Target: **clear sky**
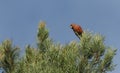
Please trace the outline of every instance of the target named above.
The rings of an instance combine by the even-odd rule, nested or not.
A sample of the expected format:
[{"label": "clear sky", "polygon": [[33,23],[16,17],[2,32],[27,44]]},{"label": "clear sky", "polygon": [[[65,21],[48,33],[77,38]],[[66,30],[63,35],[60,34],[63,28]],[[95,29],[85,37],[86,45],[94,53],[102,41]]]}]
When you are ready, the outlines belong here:
[{"label": "clear sky", "polygon": [[41,20],[46,22],[48,28],[50,32],[50,37],[56,42],[63,43],[68,43],[72,40],[78,40],[78,39],[74,34],[72,30],[70,29],[69,25],[72,23],[80,24],[83,28],[85,30],[87,29],[96,33],[100,33],[106,37],[106,41],[105,39],[106,44],[116,48],[118,48],[117,54],[114,59],[114,63],[117,64],[118,64],[116,68],[112,73],[120,73],[119,68],[120,70],[120,53],[119,55],[120,49],[119,51],[120,45],[120,20],[120,0],[0,0],[0,42],[1,42],[6,39],[10,39],[12,40],[14,44],[19,46],[23,49],[27,44],[35,45],[36,43],[36,37],[38,24]]}]

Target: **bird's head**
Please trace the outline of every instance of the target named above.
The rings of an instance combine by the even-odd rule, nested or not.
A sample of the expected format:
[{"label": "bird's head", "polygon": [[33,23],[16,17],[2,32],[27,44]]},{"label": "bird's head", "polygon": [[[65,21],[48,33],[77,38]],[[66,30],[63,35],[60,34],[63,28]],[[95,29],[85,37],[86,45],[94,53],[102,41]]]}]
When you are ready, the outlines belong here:
[{"label": "bird's head", "polygon": [[70,26],[72,30],[73,28],[75,25],[76,24],[71,24]]}]

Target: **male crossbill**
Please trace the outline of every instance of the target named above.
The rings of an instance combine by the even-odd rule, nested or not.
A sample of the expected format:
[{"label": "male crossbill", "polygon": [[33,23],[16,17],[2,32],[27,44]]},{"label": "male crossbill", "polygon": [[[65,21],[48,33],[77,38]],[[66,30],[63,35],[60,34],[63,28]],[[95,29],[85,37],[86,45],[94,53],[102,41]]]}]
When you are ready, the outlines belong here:
[{"label": "male crossbill", "polygon": [[74,32],[79,39],[80,39],[80,36],[82,36],[83,31],[80,25],[74,24],[69,25],[71,26],[71,30],[72,28]]}]

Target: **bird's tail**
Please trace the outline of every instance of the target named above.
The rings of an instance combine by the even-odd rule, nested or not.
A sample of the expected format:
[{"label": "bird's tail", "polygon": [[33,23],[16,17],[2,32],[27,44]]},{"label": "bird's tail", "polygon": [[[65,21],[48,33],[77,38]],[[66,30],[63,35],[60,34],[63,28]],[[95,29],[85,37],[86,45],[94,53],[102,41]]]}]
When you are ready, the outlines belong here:
[{"label": "bird's tail", "polygon": [[75,34],[79,39],[82,37],[82,34],[79,35],[76,31]]}]

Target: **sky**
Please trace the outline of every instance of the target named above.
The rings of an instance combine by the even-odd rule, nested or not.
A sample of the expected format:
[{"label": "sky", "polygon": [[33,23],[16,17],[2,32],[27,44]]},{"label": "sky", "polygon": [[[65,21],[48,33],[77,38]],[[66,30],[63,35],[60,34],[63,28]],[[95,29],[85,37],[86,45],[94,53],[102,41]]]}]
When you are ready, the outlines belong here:
[{"label": "sky", "polygon": [[99,33],[105,36],[105,42],[108,46],[112,46],[113,48],[117,48],[117,54],[114,58],[114,63],[118,65],[117,66],[113,72],[110,73],[120,73],[119,68],[120,70],[120,52],[119,48],[120,48],[119,42],[120,43],[120,18],[120,0],[0,0],[0,42],[1,42],[6,39],[11,39],[13,42],[13,44],[18,46],[22,48],[21,51],[23,51],[25,46],[28,44],[30,44],[34,46],[36,43],[36,38],[38,25],[40,21],[45,21],[46,23],[46,25],[50,33],[50,38],[51,38],[56,42],[63,44],[68,43],[73,40],[78,40],[78,38],[74,35],[73,31],[69,27],[71,23],[75,23],[81,25],[81,27],[85,30],[94,31],[92,32]]}]

